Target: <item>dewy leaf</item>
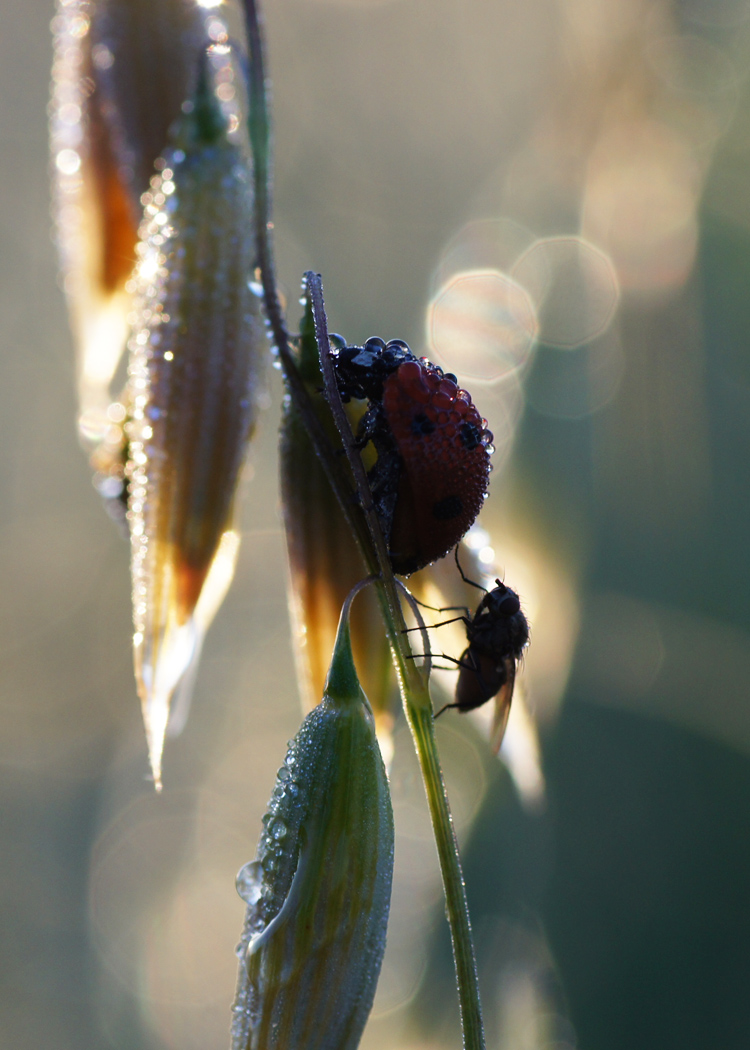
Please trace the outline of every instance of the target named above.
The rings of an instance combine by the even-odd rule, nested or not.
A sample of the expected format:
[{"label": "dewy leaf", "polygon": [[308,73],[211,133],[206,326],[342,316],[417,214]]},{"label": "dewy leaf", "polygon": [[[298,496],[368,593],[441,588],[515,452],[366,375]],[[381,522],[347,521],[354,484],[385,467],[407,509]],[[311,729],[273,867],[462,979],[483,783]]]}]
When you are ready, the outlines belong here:
[{"label": "dewy leaf", "polygon": [[248,905],[239,952],[240,966],[232,1029],[232,1050],[352,1050],[357,1046],[371,1008],[384,951],[393,867],[393,818],[386,774],[377,744],[371,710],[354,671],[346,610],[344,610],[323,700],[306,719],[291,744],[271,798],[255,860],[238,874],[238,891]]},{"label": "dewy leaf", "polygon": [[[291,398],[285,400],[280,432],[280,473],[282,500],[290,573],[290,604],[298,672],[304,705],[309,710],[321,695],[336,634],[340,610],[351,589],[366,573],[362,556]],[[351,613],[351,636],[357,667],[375,715],[380,743],[385,754],[391,750],[390,737],[398,696],[395,689],[391,658],[376,594],[371,587],[361,595]],[[298,368],[311,400],[336,448],[340,440],[321,390],[322,380],[309,303],[303,318],[299,343]]]},{"label": "dewy leaf", "polygon": [[199,55],[210,41],[204,13],[197,5],[179,0],[59,0],[53,24],[54,57],[50,122],[55,219],[62,272],[76,350],[81,434],[88,442],[118,444],[111,432],[119,422],[106,414],[111,397],[110,385],[126,343],[132,302],[129,284],[135,260],[141,210],[140,197],[148,188],[155,162],[167,146],[168,130],[180,113],[182,103],[194,94]]},{"label": "dewy leaf", "polygon": [[256,420],[263,360],[268,346],[257,294],[248,282],[255,263],[251,175],[247,153],[227,139],[224,118],[212,91],[205,62],[195,105],[181,123],[174,149],[165,155],[165,166],[144,198],[145,214],[139,247],[137,317],[130,343],[128,440],[129,519],[132,547],[135,668],[155,782],[160,783],[161,757],[172,695],[195,659],[206,628],[231,579],[238,541],[232,530],[233,503],[248,441]]}]

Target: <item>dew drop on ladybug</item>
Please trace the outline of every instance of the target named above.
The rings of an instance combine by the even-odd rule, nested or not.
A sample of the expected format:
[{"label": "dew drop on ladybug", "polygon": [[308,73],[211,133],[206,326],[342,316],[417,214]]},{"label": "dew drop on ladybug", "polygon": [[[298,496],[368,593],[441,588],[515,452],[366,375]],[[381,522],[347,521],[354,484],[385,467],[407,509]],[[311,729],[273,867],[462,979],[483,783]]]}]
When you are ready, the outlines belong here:
[{"label": "dew drop on ladybug", "polygon": [[368,399],[368,408],[361,425],[360,441],[372,441],[378,457],[368,475],[378,516],[386,538],[394,571],[405,576],[444,556],[470,528],[484,503],[489,481],[492,435],[466,391],[459,388],[455,377],[423,358],[417,358],[403,341],[370,338],[363,347],[345,347],[335,353],[335,371],[342,399]]}]

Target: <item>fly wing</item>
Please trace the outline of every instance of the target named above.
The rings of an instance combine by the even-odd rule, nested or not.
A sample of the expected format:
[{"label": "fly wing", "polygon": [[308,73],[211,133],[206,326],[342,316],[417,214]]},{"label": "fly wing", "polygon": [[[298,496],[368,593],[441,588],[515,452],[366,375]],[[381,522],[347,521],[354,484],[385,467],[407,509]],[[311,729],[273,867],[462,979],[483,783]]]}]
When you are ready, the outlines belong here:
[{"label": "fly wing", "polygon": [[515,682],[516,670],[516,662],[514,658],[508,657],[504,660],[505,676],[505,681],[496,695],[490,738],[491,745],[494,753],[498,753],[502,744],[509,717]]}]

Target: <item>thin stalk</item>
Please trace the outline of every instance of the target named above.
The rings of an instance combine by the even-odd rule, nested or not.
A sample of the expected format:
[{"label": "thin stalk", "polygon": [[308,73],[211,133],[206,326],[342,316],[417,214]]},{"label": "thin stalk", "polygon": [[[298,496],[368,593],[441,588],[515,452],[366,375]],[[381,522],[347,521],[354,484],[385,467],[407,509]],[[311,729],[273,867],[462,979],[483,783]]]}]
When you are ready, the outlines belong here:
[{"label": "thin stalk", "polygon": [[250,55],[249,90],[249,135],[253,153],[256,212],[256,242],[266,313],[293,402],[305,425],[335,493],[358,542],[369,571],[379,574],[378,588],[384,620],[399,679],[405,710],[420,761],[439,857],[451,933],[465,1049],[484,1050],[484,1037],[471,929],[459,854],[435,740],[431,702],[426,677],[414,664],[393,573],[359,452],[356,448],[333,374],[320,280],[310,273],[307,277],[315,315],[316,332],[327,395],[359,493],[360,506],[355,505],[349,481],[327,437],[296,368],[278,296],[272,247],[271,132],[262,35],[257,0],[243,0]]},{"label": "thin stalk", "polygon": [[466,1050],[484,1050],[484,1035],[472,933],[459,852],[434,734],[433,708],[426,676],[414,664],[397,589],[397,582],[392,572],[386,545],[373,503],[369,485],[359,451],[356,446],[335,379],[320,277],[308,272],[306,278],[312,305],[326,396],[341,437],[358,490],[381,570],[381,586],[387,597],[384,621],[399,676],[404,707],[421,767],[439,859],[451,935],[464,1040]]},{"label": "thin stalk", "polygon": [[270,88],[265,75],[264,45],[260,22],[260,9],[254,0],[243,0],[249,51],[249,113],[248,126],[253,159],[253,174],[255,201],[255,232],[257,259],[261,277],[266,315],[283,370],[289,393],[311,439],[344,515],[357,541],[369,573],[377,573],[377,560],[372,549],[368,530],[341,462],[326,433],[299,374],[291,348],[277,289],[272,234],[272,152],[271,127],[268,100]]},{"label": "thin stalk", "polygon": [[361,506],[377,560],[388,609],[387,625],[394,628],[394,637],[389,637],[400,681],[410,693],[421,698],[421,702],[432,710],[424,676],[412,661],[406,634],[406,627],[385,541],[376,513],[366,472],[343,406],[335,377],[320,275],[308,272],[305,277],[312,305],[316,339],[319,348],[325,395],[344,447],[359,495]]}]

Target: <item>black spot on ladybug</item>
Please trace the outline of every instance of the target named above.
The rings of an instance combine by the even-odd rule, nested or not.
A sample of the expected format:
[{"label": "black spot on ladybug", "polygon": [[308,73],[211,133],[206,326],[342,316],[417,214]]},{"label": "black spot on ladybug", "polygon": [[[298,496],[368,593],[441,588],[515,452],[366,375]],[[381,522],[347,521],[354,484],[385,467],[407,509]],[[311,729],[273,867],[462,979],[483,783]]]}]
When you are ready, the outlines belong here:
[{"label": "black spot on ladybug", "polygon": [[461,500],[458,496],[452,495],[442,499],[434,504],[432,508],[432,513],[434,518],[440,521],[448,521],[460,516],[463,510],[463,504]]},{"label": "black spot on ladybug", "polygon": [[459,431],[460,438],[465,448],[470,451],[478,447],[481,443],[481,431],[474,424],[468,423],[463,423]]},{"label": "black spot on ladybug", "polygon": [[415,436],[419,436],[432,434],[436,429],[436,424],[423,413],[418,413],[413,418],[411,426],[412,431]]}]

